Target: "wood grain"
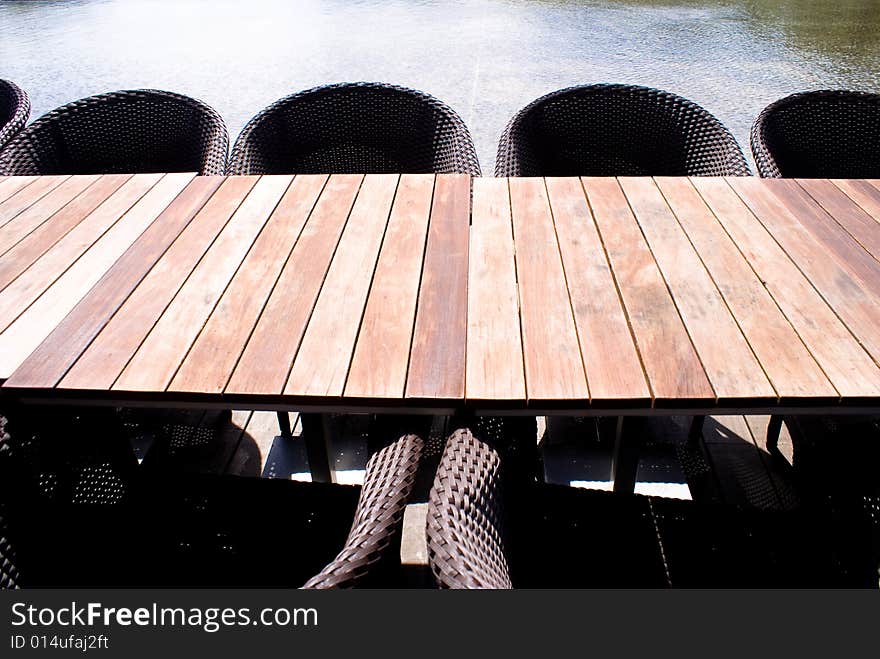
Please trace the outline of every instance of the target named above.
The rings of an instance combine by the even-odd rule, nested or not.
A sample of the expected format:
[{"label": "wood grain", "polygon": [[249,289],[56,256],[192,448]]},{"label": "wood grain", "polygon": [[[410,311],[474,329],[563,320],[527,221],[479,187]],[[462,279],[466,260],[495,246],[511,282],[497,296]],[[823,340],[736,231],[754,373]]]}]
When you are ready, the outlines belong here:
[{"label": "wood grain", "polygon": [[[57,383],[159,256],[221,182],[215,177],[206,177],[193,181],[193,174],[170,174],[165,176],[35,302],[0,338],[10,349],[0,351],[0,374],[10,373],[27,357],[19,381],[24,385],[35,380]],[[29,356],[44,338],[46,342],[33,354]]]},{"label": "wood grain", "polygon": [[862,180],[840,179],[833,179],[830,181],[856,203],[877,222],[880,223],[880,190],[873,186],[868,181]]},{"label": "wood grain", "polygon": [[470,400],[523,400],[526,394],[514,244],[508,183],[503,179],[480,178],[473,181],[472,217],[470,236],[468,288],[466,398]]},{"label": "wood grain", "polygon": [[42,176],[28,185],[23,187],[0,204],[0,228],[4,227],[7,223],[38,201],[45,195],[60,185],[70,177],[66,176]]},{"label": "wood grain", "polygon": [[650,392],[620,298],[595,224],[579,178],[547,178],[546,182],[563,264],[589,386],[591,401],[618,401],[622,399],[650,401]]},{"label": "wood grain", "polygon": [[595,178],[582,181],[619,288],[652,390],[655,401],[715,400],[715,394],[708,380],[656,263],[617,181],[611,178]]},{"label": "wood grain", "polygon": [[292,176],[262,176],[235,211],[145,338],[113,385],[113,389],[120,391],[138,391],[163,390],[168,386],[186,354],[275,208],[292,181]]},{"label": "wood grain", "polygon": [[[19,242],[0,258],[0,291],[44,254],[62,240],[99,207],[115,194],[126,181],[130,179],[130,175],[110,175],[103,177],[50,219]],[[99,235],[90,228],[86,230],[96,239]],[[151,175],[154,184],[161,175]],[[76,258],[64,258],[59,260],[71,262]],[[135,199],[128,206],[134,203]]]},{"label": "wood grain", "polygon": [[856,340],[797,267],[727,183],[723,179],[693,178],[691,182],[699,192],[770,294],[839,393],[844,396],[855,396],[861,393],[880,390],[879,370]]},{"label": "wood grain", "polygon": [[470,177],[466,175],[438,175],[436,180],[417,308],[406,388],[406,398],[462,399],[465,391],[465,381],[467,326],[467,283],[470,204]]},{"label": "wood grain", "polygon": [[18,192],[40,178],[36,176],[5,176],[0,178],[0,204]]},{"label": "wood grain", "polygon": [[[855,239],[860,247],[872,255],[875,261],[880,260],[880,224],[839,188],[829,181],[820,179],[802,179],[797,181],[798,185],[835,220]],[[822,217],[820,221],[824,222],[826,218]]]},{"label": "wood grain", "polygon": [[321,290],[284,391],[290,395],[337,397],[342,395],[369,290],[399,179],[399,175],[373,174],[365,177]]},{"label": "wood grain", "polygon": [[281,274],[226,388],[225,393],[244,394],[281,394],[322,284],[363,178],[363,175],[331,175]]},{"label": "wood grain", "polygon": [[[880,358],[880,334],[875,329],[880,326],[880,305],[876,296],[869,291],[861,277],[870,277],[870,264],[857,259],[845,265],[841,262],[843,250],[849,251],[844,237],[838,243],[831,238],[819,242],[811,233],[820,230],[812,209],[804,205],[794,189],[776,183],[789,183],[795,185],[793,181],[767,181],[760,185],[730,179],[729,183],[810,281],[876,361]],[[865,259],[871,258],[862,250]]]},{"label": "wood grain", "polygon": [[668,177],[655,179],[657,184],[681,226],[698,252],[700,257],[753,349],[770,381],[782,400],[801,396],[834,397],[837,393],[772,297],[688,179]]},{"label": "wood grain", "polygon": [[403,398],[418,296],[420,274],[423,260],[434,185],[434,176],[429,174],[405,174],[401,176],[358,336],[345,388],[345,396]]},{"label": "wood grain", "polygon": [[99,179],[98,175],[73,176],[66,180],[8,222],[0,228],[0,256],[45,222]]},{"label": "wood grain", "polygon": [[[589,391],[560,255],[551,211],[543,179],[535,178],[510,179],[510,192],[513,230],[516,243],[516,266],[521,314],[523,353],[528,397],[530,401],[589,400]],[[552,352],[547,350],[548,346],[553,346]]]},{"label": "wood grain", "polygon": [[[766,398],[778,398],[721,295],[653,180],[646,178],[620,178],[619,182],[659,268],[715,392],[719,399]],[[677,212],[682,215],[698,212],[702,206],[698,199],[684,199]]]},{"label": "wood grain", "polygon": [[245,177],[225,180],[194,214],[192,219],[132,291],[62,380],[60,386],[73,389],[110,389],[187,278],[255,184],[258,177]]},{"label": "wood grain", "polygon": [[296,177],[274,211],[181,365],[169,388],[170,391],[209,393],[220,393],[228,381],[267,300],[327,180],[327,175],[301,175]]},{"label": "wood grain", "polygon": [[[12,281],[0,294],[0,320],[0,331],[4,330],[85,253],[133,204],[124,196],[119,199],[104,205],[82,222],[66,236],[52,247],[35,263],[31,264],[22,275]],[[8,262],[5,257],[12,257],[18,246],[0,261],[0,273],[10,277],[24,265],[13,257]],[[155,175],[154,183],[162,175]],[[24,240],[19,246],[25,246]]]}]

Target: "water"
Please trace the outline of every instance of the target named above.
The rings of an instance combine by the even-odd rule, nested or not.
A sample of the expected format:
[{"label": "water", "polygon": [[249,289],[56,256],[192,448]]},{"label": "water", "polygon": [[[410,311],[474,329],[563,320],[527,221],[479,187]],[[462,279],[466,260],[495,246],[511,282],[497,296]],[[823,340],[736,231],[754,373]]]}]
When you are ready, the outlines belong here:
[{"label": "water", "polygon": [[698,102],[723,120],[747,149],[749,125],[766,104],[791,92],[814,88],[880,89],[880,0],[642,0],[596,0],[580,2],[512,0],[442,2],[425,0],[203,0],[93,0],[33,1],[0,3],[0,76],[17,82],[30,93],[35,117],[70,100],[113,89],[153,87],[186,93],[206,101],[224,116],[233,139],[245,122],[265,105],[291,92],[330,82],[365,80],[391,82],[424,90],[446,101],[462,115],[474,135],[484,173],[492,173],[497,140],[507,120],[520,108],[543,93],[576,83],[615,82],[642,84],[673,91]]}]

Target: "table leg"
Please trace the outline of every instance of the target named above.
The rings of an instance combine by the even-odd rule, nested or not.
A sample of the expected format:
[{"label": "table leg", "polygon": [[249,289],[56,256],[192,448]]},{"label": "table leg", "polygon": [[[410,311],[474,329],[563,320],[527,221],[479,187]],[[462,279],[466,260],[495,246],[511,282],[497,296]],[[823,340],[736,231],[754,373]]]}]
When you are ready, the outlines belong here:
[{"label": "table leg", "polygon": [[632,493],[635,487],[641,440],[641,423],[632,418],[618,417],[612,466],[613,491],[617,493]]},{"label": "table leg", "polygon": [[285,411],[286,412],[277,412],[277,415],[281,437],[287,440],[292,439],[292,429],[290,424],[289,413]]},{"label": "table leg", "polygon": [[688,439],[693,444],[698,443],[702,438],[702,434],[706,416],[703,415],[693,417]]},{"label": "table leg", "polygon": [[770,418],[767,429],[766,444],[768,451],[772,454],[779,454],[778,443],[781,432],[782,423],[783,419],[781,415],[771,415]]},{"label": "table leg", "polygon": [[332,444],[332,421],[327,414],[301,413],[300,417],[310,470],[313,482],[335,483],[335,471],[329,451]]}]

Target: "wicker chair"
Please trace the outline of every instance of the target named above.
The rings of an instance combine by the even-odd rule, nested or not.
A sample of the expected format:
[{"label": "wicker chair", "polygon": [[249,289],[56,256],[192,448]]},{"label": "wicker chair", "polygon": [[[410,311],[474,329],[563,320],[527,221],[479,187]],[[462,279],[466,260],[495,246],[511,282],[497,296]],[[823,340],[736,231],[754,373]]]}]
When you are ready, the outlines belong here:
[{"label": "wicker chair", "polygon": [[260,112],[245,126],[234,145],[228,168],[229,174],[354,173],[463,173],[479,175],[480,169],[471,136],[460,117],[444,103],[422,92],[380,83],[345,83],[320,87],[297,93],[277,101]]},{"label": "wicker chair", "polygon": [[[157,587],[276,586],[304,584],[306,588],[339,588],[380,584],[396,579],[403,513],[415,479],[423,445],[420,435],[404,432],[373,455],[367,463],[363,487],[227,476],[163,473],[139,469],[113,497],[64,499],[54,476],[49,487],[29,477],[0,484],[15,495],[0,497],[0,502],[15,502],[0,510],[0,571],[3,586],[100,587]],[[0,441],[0,473],[30,474],[25,451],[16,450],[15,466]]]},{"label": "wicker chair", "polygon": [[29,116],[30,110],[30,103],[27,94],[21,89],[10,81],[0,80],[0,150],[23,128]]},{"label": "wicker chair", "polygon": [[156,90],[116,91],[79,100],[50,112],[32,123],[7,145],[0,155],[0,173],[14,175],[177,172],[188,171],[204,174],[222,174],[225,168],[229,137],[223,119],[211,108],[202,102],[182,95]]},{"label": "wicker chair", "polygon": [[670,93],[644,87],[613,84],[598,84],[567,88],[550,93],[534,101],[515,115],[504,130],[499,144],[495,172],[496,176],[618,176],[669,175],[742,176],[751,174],[740,147],[729,131],[713,116],[695,103]]},{"label": "wicker chair", "polygon": [[[841,569],[830,529],[840,528],[840,523],[829,525],[810,511],[774,511],[587,490],[535,482],[526,491],[511,473],[507,448],[466,427],[455,432],[448,438],[429,498],[426,527],[429,564],[440,588],[683,587],[793,586],[866,585],[865,570]],[[861,555],[859,566],[869,565]]]},{"label": "wicker chair", "polygon": [[794,94],[770,104],[760,113],[753,126],[750,140],[759,175],[766,178],[787,177],[820,178],[880,178],[880,94],[841,90],[837,91],[826,90]]}]

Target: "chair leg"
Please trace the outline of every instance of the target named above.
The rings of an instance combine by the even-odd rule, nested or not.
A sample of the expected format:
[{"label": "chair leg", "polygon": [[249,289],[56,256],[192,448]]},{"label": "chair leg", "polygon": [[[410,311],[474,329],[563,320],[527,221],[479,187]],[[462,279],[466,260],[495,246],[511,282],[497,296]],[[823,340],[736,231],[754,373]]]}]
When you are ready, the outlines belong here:
[{"label": "chair leg", "polygon": [[614,453],[612,459],[612,469],[613,491],[617,493],[633,493],[636,481],[642,435],[640,425],[634,419],[623,417],[618,417],[615,439]]},{"label": "chair leg", "polygon": [[329,453],[332,442],[332,422],[329,415],[312,413],[306,414],[301,412],[300,417],[302,423],[303,435],[306,447],[307,457],[313,482],[332,483],[336,481],[332,460]]}]

